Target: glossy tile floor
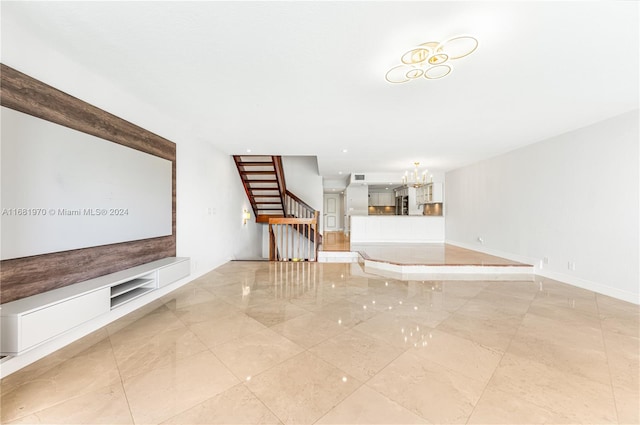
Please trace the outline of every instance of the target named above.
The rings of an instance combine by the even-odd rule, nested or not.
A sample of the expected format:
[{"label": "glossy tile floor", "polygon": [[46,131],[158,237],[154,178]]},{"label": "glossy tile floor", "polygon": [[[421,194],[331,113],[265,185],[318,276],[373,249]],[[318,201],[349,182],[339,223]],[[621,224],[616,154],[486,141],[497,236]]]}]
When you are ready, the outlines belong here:
[{"label": "glossy tile floor", "polygon": [[350,250],[360,252],[365,258],[397,264],[431,265],[446,266],[469,265],[498,266],[522,266],[522,263],[451,245],[435,243],[429,244],[351,244]]},{"label": "glossy tile floor", "polygon": [[523,265],[521,263],[448,244],[366,244],[350,244],[349,236],[341,232],[325,232],[321,246],[321,251],[349,251],[360,252],[362,256],[370,259],[398,264],[444,265],[453,266],[459,265],[512,266]]},{"label": "glossy tile floor", "polygon": [[540,277],[530,282],[396,281],[362,273],[359,264],[229,262],[162,299],[2,380],[1,423],[135,424],[394,424],[417,423],[462,424],[637,424],[639,420],[639,307]]}]

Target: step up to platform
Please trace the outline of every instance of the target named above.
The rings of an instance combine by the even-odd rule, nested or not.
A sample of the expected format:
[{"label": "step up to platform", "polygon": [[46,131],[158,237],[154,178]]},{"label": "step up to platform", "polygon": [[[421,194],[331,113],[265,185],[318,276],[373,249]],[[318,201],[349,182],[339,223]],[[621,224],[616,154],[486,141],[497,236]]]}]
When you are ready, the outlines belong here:
[{"label": "step up to platform", "polygon": [[349,251],[320,251],[318,258],[318,262],[344,263],[359,262],[365,272],[398,279],[407,280],[421,279],[438,280],[442,279],[453,280],[532,280],[535,271],[532,265],[525,264],[494,257],[495,261],[481,261],[458,264],[435,263],[427,261],[413,260],[409,262],[404,262],[388,259],[393,257],[393,254],[387,257],[374,249],[375,254],[369,255],[365,250]]}]

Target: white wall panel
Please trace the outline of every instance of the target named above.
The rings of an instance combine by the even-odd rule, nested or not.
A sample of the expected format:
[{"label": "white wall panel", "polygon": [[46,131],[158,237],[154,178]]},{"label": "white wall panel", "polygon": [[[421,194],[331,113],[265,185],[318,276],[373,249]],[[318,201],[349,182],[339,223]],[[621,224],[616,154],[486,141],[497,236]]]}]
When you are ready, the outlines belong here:
[{"label": "white wall panel", "polygon": [[491,159],[449,172],[446,176],[446,240],[460,245],[529,261],[538,268],[538,273],[623,299],[639,302],[639,179],[638,110],[510,152]]},{"label": "white wall panel", "polygon": [[7,108],[2,107],[1,170],[1,187],[2,259],[10,259],[170,235],[172,234],[172,165],[170,161]]}]

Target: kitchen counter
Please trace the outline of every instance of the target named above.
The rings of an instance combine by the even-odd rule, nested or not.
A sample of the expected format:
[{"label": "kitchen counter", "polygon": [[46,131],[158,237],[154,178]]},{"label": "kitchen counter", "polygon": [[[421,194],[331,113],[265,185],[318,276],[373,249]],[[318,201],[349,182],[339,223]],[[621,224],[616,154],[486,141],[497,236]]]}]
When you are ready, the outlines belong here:
[{"label": "kitchen counter", "polygon": [[442,216],[406,216],[384,215],[376,215],[374,216],[351,216],[350,238],[351,244],[366,243],[443,243],[445,238],[445,218]]}]

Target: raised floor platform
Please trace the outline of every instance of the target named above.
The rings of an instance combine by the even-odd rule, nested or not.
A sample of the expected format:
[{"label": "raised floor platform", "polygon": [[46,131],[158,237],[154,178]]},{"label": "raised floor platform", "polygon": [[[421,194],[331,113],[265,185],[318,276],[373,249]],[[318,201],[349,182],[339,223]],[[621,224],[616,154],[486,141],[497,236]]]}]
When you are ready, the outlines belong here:
[{"label": "raised floor platform", "polygon": [[497,280],[506,279],[527,280],[531,279],[534,273],[534,266],[447,244],[366,244],[350,245],[346,239],[341,241],[337,250],[332,251],[330,246],[326,246],[319,254],[319,262],[360,262],[364,267],[366,272],[381,274],[396,278],[428,278],[432,279],[449,278],[469,280],[478,279],[486,279]]}]

